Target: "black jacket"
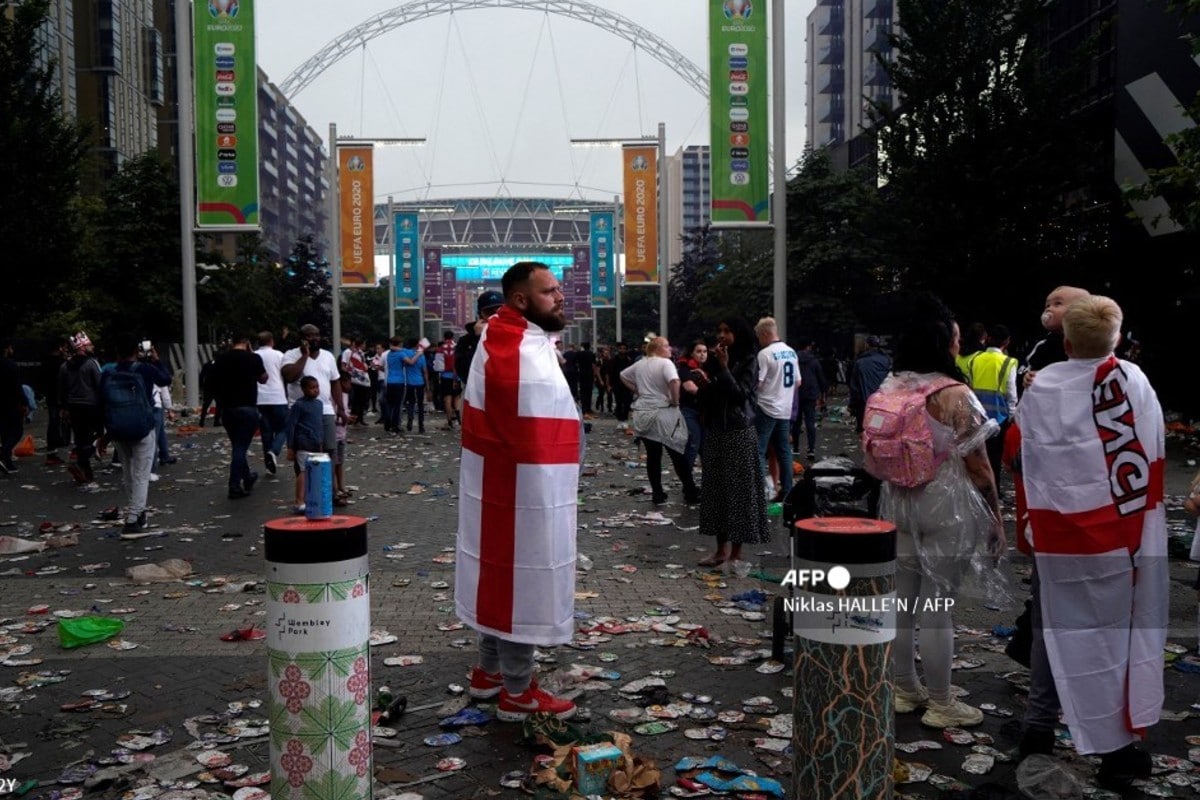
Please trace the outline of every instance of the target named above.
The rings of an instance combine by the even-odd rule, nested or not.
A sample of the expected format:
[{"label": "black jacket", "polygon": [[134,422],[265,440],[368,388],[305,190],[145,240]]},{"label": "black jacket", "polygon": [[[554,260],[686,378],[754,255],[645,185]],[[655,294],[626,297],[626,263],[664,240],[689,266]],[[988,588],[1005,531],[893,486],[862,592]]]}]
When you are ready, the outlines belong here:
[{"label": "black jacket", "polygon": [[804,401],[816,401],[827,392],[827,382],[825,372],[819,359],[809,350],[800,350],[797,354],[801,382],[798,390],[799,400]]},{"label": "black jacket", "polygon": [[860,355],[853,364],[850,382],[849,408],[854,416],[861,417],[867,400],[880,386],[891,370],[891,359],[879,349],[871,349]]},{"label": "black jacket", "polygon": [[482,337],[474,332],[474,322],[467,327],[465,334],[459,338],[455,345],[455,371],[460,381],[465,386],[470,372],[471,364],[481,338]]},{"label": "black jacket", "polygon": [[720,432],[744,429],[754,425],[755,390],[757,379],[757,364],[755,355],[751,354],[738,363],[724,367],[713,357],[704,364],[710,375],[710,383],[701,389],[699,400],[705,429]]}]

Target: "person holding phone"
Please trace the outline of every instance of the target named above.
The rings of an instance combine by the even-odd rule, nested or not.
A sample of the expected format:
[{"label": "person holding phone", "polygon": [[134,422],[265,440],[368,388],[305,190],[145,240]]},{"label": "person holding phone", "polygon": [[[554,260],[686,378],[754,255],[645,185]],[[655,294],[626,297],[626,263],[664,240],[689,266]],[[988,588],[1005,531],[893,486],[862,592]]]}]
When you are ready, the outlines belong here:
[{"label": "person holding phone", "polygon": [[707,342],[699,338],[693,342],[677,365],[680,382],[679,406],[688,429],[688,442],[684,455],[688,470],[693,471],[703,442],[703,429],[698,395],[702,389],[708,385],[709,381],[703,367],[707,359],[709,350]]},{"label": "person holding phone", "polygon": [[324,451],[332,457],[336,449],[336,424],[339,419],[344,419],[339,369],[334,355],[321,347],[321,331],[316,325],[306,324],[300,330],[302,339],[299,347],[287,351],[284,355],[281,371],[283,379],[288,385],[289,401],[294,402],[301,394],[297,383],[301,377],[310,376],[317,379],[319,386],[318,398],[322,401],[324,426]]}]

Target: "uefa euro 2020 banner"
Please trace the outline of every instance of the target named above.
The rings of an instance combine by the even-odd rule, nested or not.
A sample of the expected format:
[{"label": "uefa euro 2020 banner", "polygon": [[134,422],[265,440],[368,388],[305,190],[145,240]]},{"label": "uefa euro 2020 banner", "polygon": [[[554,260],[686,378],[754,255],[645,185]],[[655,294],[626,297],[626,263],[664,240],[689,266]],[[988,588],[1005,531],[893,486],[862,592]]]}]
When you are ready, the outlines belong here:
[{"label": "uefa euro 2020 banner", "polygon": [[714,226],[746,227],[769,224],[768,107],[768,85],[767,0],[709,0],[709,19],[711,139],[711,221]]},{"label": "uefa euro 2020 banner", "polygon": [[254,22],[254,0],[193,0],[193,63],[194,75],[196,222],[198,228],[210,230],[257,230],[259,226],[259,188],[257,86]]},{"label": "uefa euro 2020 banner", "polygon": [[604,308],[613,307],[615,303],[614,246],[613,214],[609,212],[592,212],[590,219],[590,228],[591,308]]},{"label": "uefa euro 2020 banner", "polygon": [[418,214],[410,212],[399,212],[394,215],[394,225],[393,238],[395,250],[393,285],[393,300],[395,309],[419,309],[422,296],[422,270],[418,250],[420,243],[418,223]]},{"label": "uefa euro 2020 banner", "polygon": [[341,286],[374,286],[376,282],[374,264],[373,150],[370,145],[337,147],[341,265]]},{"label": "uefa euro 2020 banner", "polygon": [[624,175],[624,207],[625,285],[657,284],[659,279],[658,253],[658,151],[656,146],[626,145],[623,149]]}]

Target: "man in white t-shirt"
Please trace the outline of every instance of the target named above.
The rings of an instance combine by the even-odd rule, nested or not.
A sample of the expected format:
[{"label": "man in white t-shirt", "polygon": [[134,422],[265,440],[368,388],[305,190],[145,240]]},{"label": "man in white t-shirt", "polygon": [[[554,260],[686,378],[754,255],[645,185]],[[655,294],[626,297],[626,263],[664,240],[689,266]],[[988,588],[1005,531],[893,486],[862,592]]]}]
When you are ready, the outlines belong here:
[{"label": "man in white t-shirt", "polygon": [[281,370],[285,354],[275,348],[273,334],[268,330],[258,334],[258,348],[254,351],[262,360],[268,379],[266,383],[258,386],[257,403],[260,419],[260,426],[264,463],[267,471],[273,475],[277,473],[277,460],[286,442],[286,422],[289,405]]},{"label": "man in white t-shirt", "polygon": [[336,423],[345,419],[337,361],[331,352],[321,348],[321,331],[316,325],[306,324],[300,330],[302,341],[301,346],[288,351],[284,355],[281,370],[282,379],[288,386],[288,402],[293,402],[300,397],[298,382],[302,377],[311,376],[317,379],[319,386],[319,398],[323,405],[324,437],[325,450],[332,455],[336,449]]},{"label": "man in white t-shirt", "polygon": [[779,339],[776,321],[770,317],[763,317],[754,328],[761,348],[757,356],[758,371],[757,402],[755,421],[760,459],[769,484],[770,479],[767,458],[768,447],[773,447],[779,468],[779,482],[772,502],[780,502],[792,488],[793,459],[790,438],[790,420],[795,392],[800,382],[797,352]]}]

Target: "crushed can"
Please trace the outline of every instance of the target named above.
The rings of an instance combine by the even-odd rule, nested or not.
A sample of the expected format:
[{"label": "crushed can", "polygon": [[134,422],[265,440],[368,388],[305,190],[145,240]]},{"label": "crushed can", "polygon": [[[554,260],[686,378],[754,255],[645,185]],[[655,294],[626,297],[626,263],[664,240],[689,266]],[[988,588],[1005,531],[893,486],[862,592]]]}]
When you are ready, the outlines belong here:
[{"label": "crushed can", "polygon": [[325,453],[308,455],[305,467],[305,516],[309,519],[327,519],[333,517],[333,467],[331,458]]}]

